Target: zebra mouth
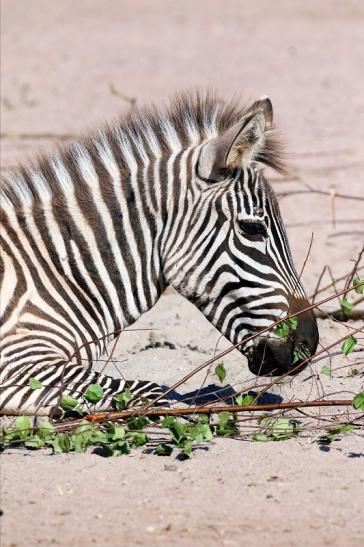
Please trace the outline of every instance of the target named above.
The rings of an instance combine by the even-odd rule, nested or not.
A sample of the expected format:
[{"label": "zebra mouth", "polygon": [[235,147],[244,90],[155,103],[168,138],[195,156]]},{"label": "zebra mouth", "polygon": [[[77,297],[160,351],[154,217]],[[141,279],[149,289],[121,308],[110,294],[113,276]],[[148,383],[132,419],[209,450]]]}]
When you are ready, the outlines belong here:
[{"label": "zebra mouth", "polygon": [[300,366],[305,359],[293,362],[294,341],[288,340],[270,339],[266,338],[260,340],[257,345],[250,349],[249,353],[247,354],[249,370],[257,376],[279,376],[283,374],[295,375],[302,371],[307,366],[307,362]]},{"label": "zebra mouth", "polygon": [[301,372],[307,366],[309,361],[308,357],[315,354],[319,341],[319,334],[316,321],[312,309],[300,315],[297,328],[286,337],[282,338],[261,337],[255,345],[247,350],[248,363],[250,371],[257,376],[280,376],[284,374],[295,375]]}]

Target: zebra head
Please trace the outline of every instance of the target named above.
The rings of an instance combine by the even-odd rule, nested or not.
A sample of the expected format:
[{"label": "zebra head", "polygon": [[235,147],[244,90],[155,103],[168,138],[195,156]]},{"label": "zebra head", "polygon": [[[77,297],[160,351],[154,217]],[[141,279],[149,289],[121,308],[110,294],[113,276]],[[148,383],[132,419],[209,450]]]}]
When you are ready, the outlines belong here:
[{"label": "zebra head", "polygon": [[[211,323],[234,344],[247,338],[289,314],[296,313],[308,306],[308,301],[295,269],[276,197],[258,165],[259,161],[279,168],[279,161],[274,159],[270,134],[273,114],[270,100],[266,98],[255,103],[237,123],[217,136],[206,141],[196,150],[191,161],[192,175],[189,207],[184,208],[184,239],[177,238],[169,264],[170,283],[201,310]],[[281,338],[271,331],[263,333],[240,346],[240,351],[247,356],[250,370],[259,375],[300,371],[297,355],[314,354],[318,344],[317,323],[311,310],[300,315],[295,329],[290,329],[288,336]]]}]

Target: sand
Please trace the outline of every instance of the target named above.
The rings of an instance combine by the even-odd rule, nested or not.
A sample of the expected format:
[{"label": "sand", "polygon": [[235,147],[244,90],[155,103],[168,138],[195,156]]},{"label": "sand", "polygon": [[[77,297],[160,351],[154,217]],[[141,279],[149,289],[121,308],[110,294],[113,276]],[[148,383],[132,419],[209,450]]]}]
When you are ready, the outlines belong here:
[{"label": "sand", "polygon": [[[362,1],[226,1],[174,2],[70,0],[59,2],[2,0],[2,48],[1,131],[5,133],[1,148],[3,169],[22,161],[41,148],[53,148],[57,135],[81,133],[127,110],[135,99],[138,104],[162,100],[175,91],[192,87],[214,87],[222,98],[238,92],[248,101],[267,93],[273,101],[276,122],[286,143],[293,175],[289,180],[270,174],[277,193],[303,189],[302,182],[320,190],[363,196],[364,140],[364,7]],[[363,435],[352,433],[325,447],[317,443],[317,436],[280,442],[256,443],[245,440],[219,439],[194,452],[190,460],[182,461],[173,454],[169,459],[139,452],[110,460],[91,453],[52,456],[49,451],[10,450],[1,455],[1,546],[8,547],[36,545],[158,545],[195,546],[317,545],[354,546],[363,545],[364,460]],[[229,345],[192,305],[169,290],[152,310],[143,316],[134,327],[155,329],[154,340],[173,343],[175,348],[144,349],[150,341],[149,332],[123,334],[117,349],[120,370],[129,377],[149,378],[169,386],[206,359],[216,350]],[[281,207],[297,269],[301,268],[314,232],[313,246],[302,278],[309,294],[313,291],[322,268],[330,263],[335,278],[349,271],[364,241],[363,201],[335,200],[335,226],[330,198],[314,193],[281,198]],[[331,379],[319,373],[324,360],[291,381],[273,387],[266,396],[267,401],[313,398],[334,392],[336,398],[350,398],[364,386],[362,376],[348,377],[347,372],[363,360],[358,353],[347,359],[335,359]],[[225,360],[227,386],[254,381],[243,357],[235,350]],[[321,344],[330,343],[361,323],[338,324],[320,319]],[[180,389],[182,393],[194,392],[204,377],[200,374]],[[209,374],[206,385],[219,384],[215,376]],[[108,373],[118,375],[116,368],[111,364]],[[31,138],[20,138],[20,134],[30,134]],[[331,282],[327,274],[323,284]],[[337,413],[345,419],[345,410]]]}]

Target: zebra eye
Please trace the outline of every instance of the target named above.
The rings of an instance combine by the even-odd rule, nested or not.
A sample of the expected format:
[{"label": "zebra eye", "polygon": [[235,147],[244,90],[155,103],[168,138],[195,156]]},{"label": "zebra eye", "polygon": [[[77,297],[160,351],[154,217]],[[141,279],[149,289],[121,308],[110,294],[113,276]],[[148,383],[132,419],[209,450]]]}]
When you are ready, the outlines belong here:
[{"label": "zebra eye", "polygon": [[266,226],[263,222],[259,222],[253,221],[245,220],[243,221],[239,221],[239,226],[244,233],[249,236],[256,237],[267,237],[267,230]]}]

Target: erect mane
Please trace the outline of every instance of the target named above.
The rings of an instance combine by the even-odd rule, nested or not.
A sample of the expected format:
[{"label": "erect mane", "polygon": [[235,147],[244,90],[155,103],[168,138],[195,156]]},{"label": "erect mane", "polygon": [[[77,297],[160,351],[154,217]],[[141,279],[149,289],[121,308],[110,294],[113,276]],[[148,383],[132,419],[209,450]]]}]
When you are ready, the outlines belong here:
[{"label": "erect mane", "polygon": [[[100,131],[81,137],[76,141],[60,146],[54,154],[42,154],[36,160],[25,165],[20,165],[1,178],[0,185],[0,204],[16,205],[39,200],[39,191],[44,189],[51,192],[57,192],[57,188],[54,183],[48,181],[49,187],[36,188],[31,175],[38,172],[45,181],[49,172],[51,159],[56,156],[67,163],[67,158],[73,157],[76,144],[83,147],[87,150],[91,150],[100,136],[112,137],[117,133],[133,137],[135,142],[142,141],[148,142],[148,136],[152,135],[162,151],[170,152],[172,141],[178,141],[180,148],[186,147],[221,134],[247,113],[249,109],[237,100],[223,101],[210,92],[185,92],[174,96],[166,106],[159,106],[143,107],[121,116],[117,123],[103,127]],[[271,129],[266,135],[264,146],[253,160],[268,166],[282,173],[287,172],[282,157],[282,147]]]}]

